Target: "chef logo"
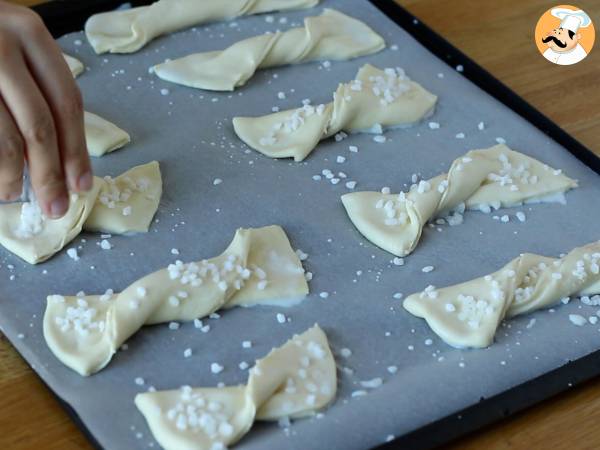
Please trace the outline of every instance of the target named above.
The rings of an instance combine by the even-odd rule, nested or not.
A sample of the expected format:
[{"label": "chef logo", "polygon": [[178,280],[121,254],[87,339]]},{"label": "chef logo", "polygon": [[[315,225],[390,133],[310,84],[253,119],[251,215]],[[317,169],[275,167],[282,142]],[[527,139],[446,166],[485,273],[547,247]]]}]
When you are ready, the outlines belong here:
[{"label": "chef logo", "polygon": [[538,49],[547,60],[557,65],[571,65],[582,61],[592,49],[595,37],[594,26],[591,19],[582,9],[569,5],[560,5],[546,11],[538,21],[535,31],[535,39]]}]

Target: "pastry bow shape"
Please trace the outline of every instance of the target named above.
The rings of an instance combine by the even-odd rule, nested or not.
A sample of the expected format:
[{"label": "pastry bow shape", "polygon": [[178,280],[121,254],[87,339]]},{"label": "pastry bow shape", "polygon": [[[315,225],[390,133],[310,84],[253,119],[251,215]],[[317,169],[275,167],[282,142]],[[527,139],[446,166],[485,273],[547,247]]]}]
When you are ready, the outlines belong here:
[{"label": "pastry bow shape", "polygon": [[107,177],[101,178],[95,177],[91,191],[79,194],[71,193],[68,212],[61,218],[56,220],[45,219],[37,202],[20,202],[0,205],[0,245],[31,264],[37,264],[50,258],[64,247],[83,230],[120,234],[135,232],[146,232],[157,210],[162,192],[162,181],[158,162],[154,161],[143,165],[134,167],[116,178]]},{"label": "pastry bow shape", "polygon": [[179,261],[136,281],[120,293],[116,294],[111,290],[102,295],[80,295],[72,297],[49,295],[43,323],[45,339],[50,349],[61,362],[84,376],[97,372],[106,366],[120,346],[143,326],[174,321],[189,321],[202,318],[220,309],[261,304],[289,305],[304,298],[309,291],[300,260],[291,247],[285,232],[278,225],[254,229],[239,229],[227,249],[220,255],[211,259],[185,264]]},{"label": "pastry bow shape", "polygon": [[321,16],[304,18],[304,27],[291,29],[287,31],[265,34],[242,40],[221,51],[213,51],[193,54],[166,62],[153,67],[154,73],[163,80],[195,88],[218,91],[233,91],[236,87],[243,86],[254,74],[259,69],[319,60],[346,60],[380,51],[385,45],[384,39],[362,22],[335,10],[325,9]]},{"label": "pastry bow shape", "polygon": [[553,258],[527,253],[519,256],[495,273],[463,283],[440,289],[430,286],[422,292],[411,295],[404,300],[403,307],[412,314],[425,319],[433,331],[448,344],[457,347],[471,347],[482,348],[490,345],[501,321],[506,317],[511,317],[531,312],[554,305],[566,297],[600,294],[600,240],[574,249],[562,258]]},{"label": "pastry bow shape", "polygon": [[156,37],[196,25],[232,19],[239,16],[250,15],[269,12],[314,7],[320,0],[160,0],[150,5],[128,9],[113,11],[92,15],[85,24],[85,32],[89,42],[97,54],[109,52],[114,53],[131,53],[136,52]]},{"label": "pastry bow shape", "polygon": [[577,182],[535,159],[510,149],[506,145],[500,144],[490,148],[470,151],[453,162],[448,172],[412,185],[409,191],[398,194],[365,191],[346,194],[340,197],[350,219],[361,234],[376,245],[397,256],[406,256],[414,250],[420,239],[423,228],[430,219],[446,216],[449,224],[462,223],[462,213],[467,209],[477,209],[488,213],[493,209],[516,206],[526,202],[549,201],[564,201],[564,192],[577,186]]},{"label": "pastry bow shape", "polygon": [[260,117],[234,117],[233,122],[234,129],[239,138],[252,148],[272,158],[293,157],[295,161],[303,161],[314,149],[320,140],[330,137],[341,131],[381,133],[384,128],[410,125],[432,113],[437,97],[426,90],[417,83],[410,80],[401,69],[389,69],[381,70],[368,64],[359,69],[355,80],[345,84],[340,84],[334,95],[334,101],[326,105],[313,106],[308,104],[298,109],[284,111]]},{"label": "pastry bow shape", "polygon": [[307,417],[329,404],[335,397],[337,380],[335,363],[325,333],[316,325],[300,335],[296,335],[282,346],[273,350],[263,358],[256,361],[255,366],[250,370],[247,384],[220,388],[195,388],[184,386],[178,390],[141,393],[136,396],[135,404],[145,418],[154,437],[165,450],[206,450],[223,449],[235,443],[248,432],[256,420],[274,421],[279,419]]}]

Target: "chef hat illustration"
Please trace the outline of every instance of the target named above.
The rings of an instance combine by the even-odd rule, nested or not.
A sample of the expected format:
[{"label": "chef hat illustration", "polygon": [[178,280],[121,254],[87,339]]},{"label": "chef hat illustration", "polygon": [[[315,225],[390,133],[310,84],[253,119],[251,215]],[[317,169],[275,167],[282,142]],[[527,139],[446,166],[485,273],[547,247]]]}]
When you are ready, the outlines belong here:
[{"label": "chef hat illustration", "polygon": [[580,10],[572,10],[565,8],[554,8],[551,10],[551,14],[561,20],[560,27],[567,30],[571,30],[572,32],[576,33],[580,27],[588,27],[591,23],[591,19],[584,11]]}]

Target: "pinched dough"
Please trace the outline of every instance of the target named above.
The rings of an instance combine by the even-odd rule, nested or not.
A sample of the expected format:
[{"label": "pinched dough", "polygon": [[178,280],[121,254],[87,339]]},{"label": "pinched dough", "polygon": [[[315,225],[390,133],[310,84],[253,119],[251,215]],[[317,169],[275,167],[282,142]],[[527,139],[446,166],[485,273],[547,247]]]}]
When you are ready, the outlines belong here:
[{"label": "pinched dough", "polygon": [[94,178],[93,188],[88,192],[80,194],[71,193],[69,210],[62,218],[55,220],[44,218],[39,210],[36,215],[28,212],[37,205],[28,203],[0,204],[0,245],[31,264],[35,264],[45,261],[63,248],[84,229],[115,233],[140,232],[147,231],[150,223],[158,207],[162,191],[162,182],[158,162],[154,162],[133,168],[115,179],[110,177]]},{"label": "pinched dough", "polygon": [[332,9],[326,9],[321,16],[304,18],[304,27],[292,29],[288,31],[261,35],[242,40],[224,50],[194,54],[157,65],[152,69],[157,76],[165,80],[191,87],[219,91],[232,91],[237,87],[242,86],[252,77],[256,70],[277,66],[300,63],[317,60],[345,60],[377,52],[385,47],[384,39],[362,22]]},{"label": "pinched dough", "polygon": [[349,132],[381,132],[382,128],[411,125],[433,112],[437,97],[426,90],[417,83],[412,81],[399,69],[389,69],[381,70],[368,64],[360,69],[355,80],[345,84],[340,84],[334,95],[334,101],[326,105],[306,105],[298,109],[284,111],[260,117],[234,117],[233,124],[235,131],[239,138],[252,148],[272,158],[293,157],[295,161],[301,161],[307,157],[317,145],[320,140],[327,138],[343,130]]},{"label": "pinched dough", "polygon": [[452,224],[452,217],[460,223],[465,209],[479,209],[486,212],[503,207],[517,206],[525,202],[565,200],[562,193],[577,186],[577,182],[535,159],[510,149],[502,144],[485,149],[471,151],[453,162],[448,173],[439,175],[427,181],[423,180],[412,185],[408,193],[393,194],[376,192],[356,192],[342,195],[342,201],[350,219],[359,231],[370,241],[381,248],[398,256],[405,256],[411,253],[418,244],[424,226],[431,219],[450,215],[448,221]]},{"label": "pinched dough", "polygon": [[300,335],[296,335],[281,347],[272,350],[266,357],[259,359],[249,373],[248,384],[218,388],[195,388],[184,386],[178,390],[141,393],[136,396],[135,404],[145,418],[154,437],[165,450],[208,450],[226,447],[235,443],[249,431],[255,420],[273,420],[310,416],[333,401],[335,397],[337,380],[335,363],[325,333],[316,325]]},{"label": "pinched dough", "polygon": [[247,306],[259,304],[289,305],[290,301],[300,301],[309,291],[300,260],[292,249],[284,231],[278,225],[255,229],[238,229],[229,247],[220,255],[212,259],[186,264],[179,261],[137,281],[118,294],[113,294],[110,290],[103,295],[82,295],[74,297],[49,296],[44,319],[44,335],[49,348],[61,362],[84,376],[97,372],[107,365],[118,348],[132,335],[145,325],[174,321],[189,321],[206,316],[220,309],[240,305]]},{"label": "pinched dough", "polygon": [[164,0],[160,0],[150,5],[123,10],[111,11],[91,16],[85,24],[85,31],[88,39],[95,52],[99,54],[107,52],[116,53],[131,53],[140,49],[153,39],[161,35],[171,33],[195,25],[232,19],[239,16],[312,7],[318,4],[318,0]]},{"label": "pinched dough", "polygon": [[130,142],[130,138],[129,134],[112,123],[90,112],[84,112],[84,118],[85,134],[88,152],[92,156],[98,157],[118,149]]},{"label": "pinched dough", "polygon": [[524,314],[554,305],[564,297],[600,294],[600,240],[585,246],[576,248],[560,259],[551,258],[527,253],[519,256],[495,273],[453,286],[440,289],[430,286],[420,293],[411,295],[404,300],[404,306],[411,314],[425,319],[433,331],[450,345],[457,347],[472,347],[483,348],[491,344],[499,324],[504,318]]},{"label": "pinched dough", "polygon": [[[89,154],[92,156],[98,157],[118,149],[130,142],[130,138],[129,134],[112,123],[90,112],[84,112],[84,122],[86,141]],[[65,54],[63,54],[73,76],[76,77],[83,72],[84,68],[83,64],[75,58]]]},{"label": "pinched dough", "polygon": [[73,57],[66,54],[62,54],[74,78],[78,77],[84,70],[84,66],[82,62],[77,59]]}]

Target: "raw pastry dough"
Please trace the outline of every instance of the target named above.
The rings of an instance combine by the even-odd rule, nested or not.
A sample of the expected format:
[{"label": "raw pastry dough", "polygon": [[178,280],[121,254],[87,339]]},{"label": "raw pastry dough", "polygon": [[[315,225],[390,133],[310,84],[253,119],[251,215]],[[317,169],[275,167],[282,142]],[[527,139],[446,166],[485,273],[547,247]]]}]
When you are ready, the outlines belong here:
[{"label": "raw pastry dough", "polygon": [[307,105],[298,109],[284,111],[256,118],[248,117],[237,117],[232,120],[236,134],[249,146],[272,158],[294,157],[294,161],[302,161],[316,146],[320,140],[331,136],[342,130],[349,132],[381,132],[382,128],[413,124],[432,112],[437,98],[418,84],[410,80],[401,69],[389,69],[381,70],[368,64],[360,69],[355,80],[345,84],[340,84],[334,95],[334,101],[326,105]]},{"label": "raw pastry dough", "polygon": [[285,232],[277,225],[256,229],[238,229],[229,247],[220,255],[209,260],[186,264],[180,261],[135,282],[119,294],[112,294],[110,290],[106,294],[74,297],[49,296],[44,319],[44,335],[48,345],[57,358],[66,365],[84,376],[97,372],[107,365],[118,348],[142,326],[172,321],[189,321],[206,316],[220,309],[239,305],[248,306],[258,304],[283,304],[292,300],[299,301],[307,295],[308,289],[301,263],[291,247]]},{"label": "raw pastry dough", "polygon": [[296,335],[281,347],[273,350],[265,357],[256,361],[256,366],[249,371],[248,384],[221,388],[193,388],[185,386],[178,390],[141,393],[136,396],[135,404],[145,418],[154,437],[165,450],[200,450],[223,449],[235,443],[249,431],[255,420],[274,420],[309,416],[328,405],[335,398],[337,381],[335,361],[331,352],[325,333],[316,325],[300,335]]},{"label": "raw pastry dough", "polygon": [[68,65],[71,72],[74,78],[75,78],[79,75],[84,71],[84,65],[77,59],[73,57],[66,54],[62,54],[65,60]]},{"label": "raw pastry dough", "polygon": [[162,182],[158,163],[155,161],[132,169],[114,179],[108,177],[102,178],[94,177],[93,188],[88,192],[81,194],[71,194],[69,209],[63,217],[57,220],[52,220],[44,218],[38,208],[35,227],[28,226],[32,222],[31,213],[26,221],[23,216],[26,212],[38,207],[29,203],[0,204],[0,244],[10,251],[31,264],[35,264],[45,261],[59,251],[80,233],[82,229],[91,230],[99,230],[110,233],[122,233],[140,231],[146,231],[157,209],[162,191]]},{"label": "raw pastry dough", "polygon": [[89,154],[92,156],[98,157],[118,149],[130,142],[130,138],[129,134],[110,122],[90,112],[84,112],[84,121],[86,141]]},{"label": "raw pastry dough", "polygon": [[[92,156],[98,157],[118,149],[130,142],[130,135],[110,122],[90,112],[84,112],[84,121],[86,141],[89,154]],[[83,64],[75,58],[65,54],[63,54],[73,76],[76,77],[83,72],[84,68]]]},{"label": "raw pastry dough", "polygon": [[219,91],[231,91],[247,82],[253,75],[257,69],[320,60],[345,60],[377,52],[385,47],[384,39],[362,22],[332,9],[326,9],[321,16],[304,18],[304,27],[292,29],[288,31],[260,35],[243,40],[222,51],[214,51],[194,54],[157,65],[153,69],[157,76],[165,80],[191,87]]},{"label": "raw pastry dough", "polygon": [[490,148],[471,151],[454,161],[448,173],[439,175],[427,181],[412,185],[408,193],[386,194],[375,192],[356,192],[342,196],[342,202],[353,224],[371,242],[394,255],[403,256],[410,254],[418,243],[424,226],[430,219],[450,214],[449,223],[458,218],[460,223],[464,209],[479,209],[486,212],[503,207],[511,207],[527,202],[560,200],[564,201],[564,197],[553,197],[577,186],[577,182],[529,156],[513,151],[504,145],[497,145]]},{"label": "raw pastry dough", "polygon": [[130,9],[113,11],[94,15],[89,18],[85,25],[86,35],[95,52],[99,54],[107,52],[116,53],[131,53],[137,51],[153,39],[161,35],[174,32],[195,25],[232,19],[239,16],[256,14],[274,11],[279,11],[312,7],[318,4],[318,0],[164,0],[160,0],[148,6],[138,7]]},{"label": "raw pastry dough", "polygon": [[500,270],[492,274],[453,286],[437,290],[432,286],[419,293],[407,297],[404,302],[404,306],[411,314],[425,319],[433,331],[450,345],[457,347],[487,347],[492,343],[497,328],[503,318],[527,313],[554,305],[564,297],[600,294],[600,240],[575,249],[562,258],[558,259],[527,253],[519,256]]}]

